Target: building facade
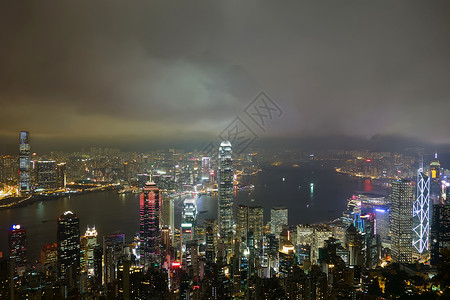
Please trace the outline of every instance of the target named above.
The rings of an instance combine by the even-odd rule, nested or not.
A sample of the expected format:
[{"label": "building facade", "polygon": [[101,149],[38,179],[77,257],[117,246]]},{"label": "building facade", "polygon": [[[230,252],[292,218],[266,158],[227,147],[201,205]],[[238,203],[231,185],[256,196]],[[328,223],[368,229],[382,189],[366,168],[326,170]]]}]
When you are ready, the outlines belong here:
[{"label": "building facade", "polygon": [[219,178],[218,195],[219,193],[218,217],[219,233],[221,237],[225,237],[231,234],[232,230],[233,222],[233,180],[232,157],[232,147],[230,142],[224,140],[221,144],[219,148]]},{"label": "building facade", "polygon": [[406,180],[394,180],[392,183],[391,216],[391,245],[392,259],[397,262],[405,263],[409,263],[412,261],[413,247],[412,243],[413,221],[414,186],[414,182]]}]

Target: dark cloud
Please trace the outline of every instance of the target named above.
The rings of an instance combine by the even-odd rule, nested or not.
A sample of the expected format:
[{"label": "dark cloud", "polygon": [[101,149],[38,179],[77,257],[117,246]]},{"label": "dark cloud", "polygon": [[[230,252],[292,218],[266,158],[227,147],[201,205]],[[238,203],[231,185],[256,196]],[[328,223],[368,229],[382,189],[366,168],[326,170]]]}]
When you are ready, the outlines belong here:
[{"label": "dark cloud", "polygon": [[450,35],[449,2],[445,1],[382,1],[372,2],[346,1],[245,2],[181,1],[141,1],[130,3],[119,1],[86,1],[68,2],[46,1],[6,1],[0,5],[0,102],[2,114],[0,120],[0,137],[15,138],[18,130],[26,129],[49,144],[69,139],[88,142],[93,139],[106,141],[127,137],[128,144],[140,139],[183,139],[216,136],[262,90],[268,92],[285,110],[283,118],[270,126],[264,137],[293,137],[342,135],[369,138],[374,135],[401,136],[437,143],[450,143],[449,128]]}]

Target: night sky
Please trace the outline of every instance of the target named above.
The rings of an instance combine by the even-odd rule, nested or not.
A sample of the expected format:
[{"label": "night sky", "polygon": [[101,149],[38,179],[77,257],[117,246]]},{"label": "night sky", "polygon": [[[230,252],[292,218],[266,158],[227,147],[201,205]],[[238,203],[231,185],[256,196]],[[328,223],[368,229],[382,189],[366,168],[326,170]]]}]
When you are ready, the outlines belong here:
[{"label": "night sky", "polygon": [[34,149],[45,151],[93,145],[107,145],[139,150],[157,145],[197,143],[200,149],[206,140],[216,137],[236,116],[243,116],[243,109],[263,90],[283,109],[283,115],[266,126],[266,131],[257,131],[261,139],[298,140],[307,138],[324,139],[341,136],[369,140],[375,137],[400,137],[406,140],[420,140],[431,144],[450,143],[450,1],[202,1],[3,1],[0,5],[0,151],[17,142],[19,129],[31,131]]}]

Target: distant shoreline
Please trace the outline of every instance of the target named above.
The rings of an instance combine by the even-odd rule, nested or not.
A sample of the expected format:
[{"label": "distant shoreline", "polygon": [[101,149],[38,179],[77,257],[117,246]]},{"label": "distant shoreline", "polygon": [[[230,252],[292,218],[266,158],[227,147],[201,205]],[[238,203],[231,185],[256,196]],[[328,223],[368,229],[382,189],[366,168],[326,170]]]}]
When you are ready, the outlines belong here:
[{"label": "distant shoreline", "polygon": [[[70,197],[89,193],[93,193],[106,191],[110,191],[117,190],[117,187],[113,186],[109,186],[104,188],[96,190],[91,190],[77,191],[72,193],[62,194],[41,195],[37,194],[26,197],[13,197],[1,200],[0,199],[0,210],[3,210],[19,208],[29,205],[39,201],[45,201],[57,199],[65,197]],[[2,205],[1,202],[4,200],[8,200],[9,203],[8,206]]]}]

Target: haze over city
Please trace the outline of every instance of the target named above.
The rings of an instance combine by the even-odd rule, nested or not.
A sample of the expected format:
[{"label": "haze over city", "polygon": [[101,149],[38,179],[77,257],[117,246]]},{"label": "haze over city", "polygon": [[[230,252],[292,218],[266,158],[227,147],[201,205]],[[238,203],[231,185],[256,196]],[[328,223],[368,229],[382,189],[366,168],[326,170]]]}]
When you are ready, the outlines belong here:
[{"label": "haze over city", "polygon": [[173,3],[155,2],[132,5],[118,1],[71,2],[38,1],[26,5],[14,1],[3,3],[0,12],[1,57],[2,67],[0,71],[1,141],[0,151],[7,152],[9,145],[15,143],[18,130],[32,129],[36,149],[44,151],[94,145],[110,145],[141,151],[154,146],[155,141],[168,145],[199,147],[220,132],[263,90],[284,109],[284,116],[269,126],[262,139],[278,138],[290,144],[301,138],[317,138],[326,143],[343,137],[360,138],[362,143],[373,137],[388,137],[387,144],[398,137],[406,139],[405,147],[420,141],[433,144],[449,144],[449,111],[450,45],[449,3],[445,1],[406,1],[366,3],[344,2],[323,4],[318,2],[292,1],[283,4],[253,1],[243,3],[194,1]]}]

